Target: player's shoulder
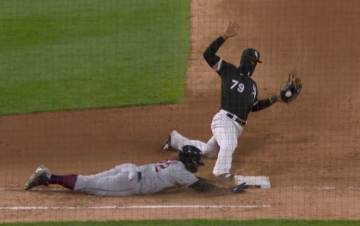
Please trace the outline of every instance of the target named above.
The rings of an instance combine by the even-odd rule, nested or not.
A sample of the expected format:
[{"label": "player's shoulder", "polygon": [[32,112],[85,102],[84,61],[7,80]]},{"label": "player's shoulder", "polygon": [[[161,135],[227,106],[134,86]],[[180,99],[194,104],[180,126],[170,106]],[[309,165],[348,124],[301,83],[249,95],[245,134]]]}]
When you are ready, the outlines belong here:
[{"label": "player's shoulder", "polygon": [[169,165],[173,165],[175,167],[185,167],[185,165],[180,161],[176,159],[172,159],[170,160],[171,164]]},{"label": "player's shoulder", "polygon": [[234,64],[227,61],[223,59],[222,60],[223,65],[225,65],[229,67],[236,68],[237,68]]},{"label": "player's shoulder", "polygon": [[233,64],[228,62],[225,60],[221,59],[221,63],[219,68],[214,70],[221,74],[226,74],[236,72],[238,71],[237,67]]},{"label": "player's shoulder", "polygon": [[171,166],[175,166],[180,165],[180,166],[184,164],[183,163],[177,159],[168,159],[164,160],[156,164]]},{"label": "player's shoulder", "polygon": [[170,169],[177,172],[182,171],[187,171],[186,167],[185,167],[184,163],[178,160],[172,160],[172,162],[169,166],[169,168],[172,168]]},{"label": "player's shoulder", "polygon": [[253,85],[257,86],[257,85],[256,81],[249,76],[244,75],[240,76],[245,80],[248,82],[246,83],[249,83]]},{"label": "player's shoulder", "polygon": [[257,84],[255,80],[254,80],[250,77],[251,80],[254,85],[257,86]]}]

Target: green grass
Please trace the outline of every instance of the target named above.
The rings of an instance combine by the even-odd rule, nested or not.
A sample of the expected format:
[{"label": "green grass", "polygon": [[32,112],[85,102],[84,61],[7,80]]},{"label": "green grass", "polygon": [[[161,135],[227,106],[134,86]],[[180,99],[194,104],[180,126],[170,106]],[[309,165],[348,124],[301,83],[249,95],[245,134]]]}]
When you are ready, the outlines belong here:
[{"label": "green grass", "polygon": [[125,106],[181,102],[184,96],[184,80],[190,47],[190,0],[133,0],[129,1],[115,0],[100,1],[96,0],[39,0],[35,1],[21,0],[1,0],[0,5],[0,115],[17,114],[22,113]]},{"label": "green grass", "polygon": [[8,223],[0,224],[2,226],[8,225],[11,226],[19,226],[23,225],[28,226],[90,226],[116,226],[120,225],[125,226],[220,226],[236,226],[240,225],[253,226],[356,226],[360,224],[360,221],[319,221],[311,220],[313,221],[297,220],[248,220],[238,221],[216,220],[143,220],[141,221],[107,221],[101,222],[97,221],[77,222],[53,222],[31,223]]}]

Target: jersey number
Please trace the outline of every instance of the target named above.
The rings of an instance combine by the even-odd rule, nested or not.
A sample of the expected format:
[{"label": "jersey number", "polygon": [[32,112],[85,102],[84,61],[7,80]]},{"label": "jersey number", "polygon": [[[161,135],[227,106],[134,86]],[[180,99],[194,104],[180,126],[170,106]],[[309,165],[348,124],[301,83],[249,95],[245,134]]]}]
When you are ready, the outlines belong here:
[{"label": "jersey number", "polygon": [[156,172],[158,172],[162,169],[166,169],[170,164],[172,164],[176,163],[176,160],[165,160],[159,163],[155,164]]},{"label": "jersey number", "polygon": [[232,84],[233,83],[230,89],[232,89],[236,88],[238,92],[242,93],[244,91],[245,87],[243,83],[238,83],[240,82],[236,80],[232,80]]}]

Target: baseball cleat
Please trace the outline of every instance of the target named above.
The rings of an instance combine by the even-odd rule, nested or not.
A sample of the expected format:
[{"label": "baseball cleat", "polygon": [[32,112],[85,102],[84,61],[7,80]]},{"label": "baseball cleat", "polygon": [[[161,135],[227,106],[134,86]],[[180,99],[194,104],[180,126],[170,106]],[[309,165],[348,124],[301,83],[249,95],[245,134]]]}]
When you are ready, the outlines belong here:
[{"label": "baseball cleat", "polygon": [[162,147],[162,150],[169,150],[171,147],[171,134],[169,137],[164,143]]},{"label": "baseball cleat", "polygon": [[234,178],[234,175],[230,173],[225,173],[218,176],[220,179],[226,180],[230,180]]},{"label": "baseball cleat", "polygon": [[217,178],[216,183],[221,186],[229,185],[233,185],[234,184],[233,179],[234,179],[234,175],[230,173],[223,173],[225,174],[218,175]]},{"label": "baseball cleat", "polygon": [[46,187],[49,183],[49,181],[51,174],[46,167],[42,166],[39,166],[36,170],[34,174],[32,174],[27,182],[24,186],[24,190],[28,190],[32,188],[41,185],[45,185]]}]

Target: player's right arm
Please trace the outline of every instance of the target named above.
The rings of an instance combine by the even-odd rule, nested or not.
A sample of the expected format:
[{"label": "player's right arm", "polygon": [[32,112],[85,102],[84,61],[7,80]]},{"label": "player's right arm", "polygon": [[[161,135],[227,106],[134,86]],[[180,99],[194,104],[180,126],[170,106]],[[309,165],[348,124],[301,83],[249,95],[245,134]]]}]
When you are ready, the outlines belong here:
[{"label": "player's right arm", "polygon": [[220,67],[221,67],[222,59],[218,56],[216,54],[221,45],[229,38],[237,35],[236,31],[239,27],[239,25],[235,22],[230,22],[229,26],[224,30],[223,34],[211,43],[207,48],[203,54],[204,59],[205,59],[209,66],[218,71],[219,71]]},{"label": "player's right arm", "polygon": [[183,163],[176,160],[172,162],[175,164],[166,165],[168,166],[161,168],[166,170],[167,174],[166,174],[169,181],[174,181],[176,185],[185,186],[202,193],[208,193],[212,192],[218,194],[242,193],[248,186],[245,183],[240,185],[234,186],[229,188],[225,188],[217,186],[211,181],[195,176],[195,174],[188,171]]},{"label": "player's right arm", "polygon": [[212,193],[220,195],[235,193],[240,193],[244,191],[248,187],[245,183],[240,185],[235,186],[228,188],[220,187],[215,185],[209,181],[198,177],[198,181],[197,181],[189,186],[188,187],[192,189],[201,193]]}]

